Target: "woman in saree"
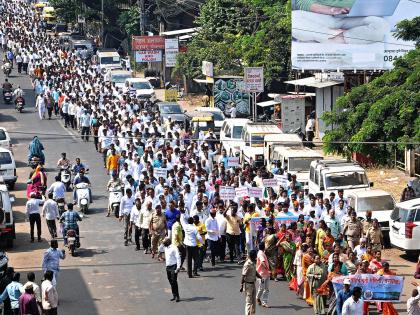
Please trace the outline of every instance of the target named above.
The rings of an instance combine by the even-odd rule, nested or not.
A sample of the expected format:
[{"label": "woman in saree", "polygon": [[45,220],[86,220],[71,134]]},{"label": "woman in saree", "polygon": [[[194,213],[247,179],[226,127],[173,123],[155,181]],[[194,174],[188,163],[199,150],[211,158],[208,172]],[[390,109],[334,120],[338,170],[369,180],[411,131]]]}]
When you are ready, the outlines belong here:
[{"label": "woman in saree", "polygon": [[41,164],[44,164],[45,162],[45,157],[43,152],[44,148],[42,144],[39,140],[37,136],[34,136],[33,139],[29,145],[28,150],[29,150],[28,157],[28,161],[29,163],[32,157],[37,157],[41,160]]},{"label": "woman in saree", "polygon": [[323,240],[323,246],[324,252],[327,251],[328,253],[332,253],[333,252],[334,238],[331,233],[331,229],[329,228],[327,228],[326,231],[326,235]]},{"label": "woman in saree", "polygon": [[350,249],[352,248],[348,248],[347,255],[348,257],[345,263],[346,266],[349,274],[355,274],[357,270],[357,259],[356,254]]},{"label": "woman in saree", "polygon": [[327,234],[326,233],[327,228],[328,228],[324,220],[320,220],[319,224],[319,228],[316,233],[315,245],[318,253],[321,257],[325,254],[324,253],[325,249],[324,250],[323,244],[324,238],[325,238]]},{"label": "woman in saree", "polygon": [[283,268],[284,275],[287,281],[290,282],[293,276],[293,262],[294,254],[296,250],[296,246],[295,244],[291,239],[291,235],[287,232],[283,241],[279,240],[277,244],[277,245],[280,249],[282,253]]},{"label": "woman in saree", "polygon": [[315,248],[316,232],[316,231],[314,228],[314,224],[312,221],[308,221],[307,224],[306,229],[304,229],[305,235],[305,243],[309,244],[308,245],[308,247],[312,247]]},{"label": "woman in saree", "polygon": [[277,238],[273,230],[268,228],[267,228],[265,232],[266,235],[264,239],[265,247],[265,253],[267,257],[271,272],[272,276],[271,279],[276,279],[277,273],[276,274],[278,249],[276,245],[277,243]]},{"label": "woman in saree", "polygon": [[43,189],[47,184],[47,179],[45,174],[43,173],[42,168],[39,164],[35,170],[30,176],[30,179],[27,185],[27,196],[28,200],[30,198],[30,194],[33,192],[37,194],[37,196],[42,193]]},{"label": "woman in saree", "polygon": [[[383,315],[398,315],[398,313],[395,308],[392,302],[383,302],[381,303],[377,303],[377,307],[379,312],[383,311],[382,312]],[[396,275],[396,273],[390,270],[389,267],[390,267],[388,262],[385,262],[382,264],[383,268],[378,271],[377,274],[380,275]]]},{"label": "woman in saree", "polygon": [[303,295],[304,287],[304,280],[302,264],[303,255],[305,254],[308,248],[307,244],[305,242],[304,244],[298,243],[297,248],[294,259],[293,264],[295,268],[295,271],[297,283],[297,295],[302,297]]},{"label": "woman in saree", "polygon": [[308,247],[305,253],[303,254],[302,259],[302,266],[303,286],[303,297],[307,303],[308,305],[312,306],[313,304],[313,297],[311,293],[309,282],[308,278],[306,277],[309,266],[313,264],[314,260],[314,251],[313,247],[308,246]]},{"label": "woman in saree", "polygon": [[327,277],[326,270],[323,264],[319,255],[316,255],[314,259],[314,263],[310,265],[307,271],[306,276],[308,279],[311,291],[314,301],[313,306],[315,315],[323,315],[327,313],[326,304],[326,299],[325,295],[318,293],[318,290],[325,281]]}]

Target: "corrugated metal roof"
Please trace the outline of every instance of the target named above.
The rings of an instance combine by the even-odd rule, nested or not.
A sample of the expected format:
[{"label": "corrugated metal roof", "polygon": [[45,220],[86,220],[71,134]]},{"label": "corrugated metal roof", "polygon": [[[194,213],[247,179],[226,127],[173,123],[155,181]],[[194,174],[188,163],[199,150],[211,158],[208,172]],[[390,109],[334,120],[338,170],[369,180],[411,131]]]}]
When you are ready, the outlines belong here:
[{"label": "corrugated metal roof", "polygon": [[315,77],[310,77],[308,78],[300,79],[296,80],[286,81],[284,82],[286,83],[299,86],[308,86],[318,88],[323,88],[336,85],[342,84],[343,82],[328,80],[321,81],[316,79]]}]

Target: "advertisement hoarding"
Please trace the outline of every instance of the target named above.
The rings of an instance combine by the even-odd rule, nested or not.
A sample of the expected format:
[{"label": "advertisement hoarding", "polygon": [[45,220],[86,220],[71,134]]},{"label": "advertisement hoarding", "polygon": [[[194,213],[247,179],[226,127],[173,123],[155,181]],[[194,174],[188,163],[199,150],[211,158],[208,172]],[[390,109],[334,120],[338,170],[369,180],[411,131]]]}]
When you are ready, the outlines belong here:
[{"label": "advertisement hoarding", "polygon": [[156,50],[163,50],[165,47],[165,40],[163,36],[132,36],[132,50],[136,51],[141,50],[145,51]]},{"label": "advertisement hoarding", "polygon": [[178,54],[179,50],[178,38],[169,38],[165,39],[165,66],[168,67],[175,67],[176,63],[176,58]]},{"label": "advertisement hoarding", "polygon": [[155,51],[136,51],[135,54],[135,61],[138,62],[158,62],[162,61],[162,52],[161,50],[157,50]]},{"label": "advertisement hoarding", "polygon": [[218,108],[226,114],[229,118],[232,106],[236,106],[236,118],[244,117],[248,117],[250,113],[249,97],[248,93],[244,92],[244,85],[243,78],[233,78],[226,77],[222,78],[215,78],[213,86],[214,106]]},{"label": "advertisement hoarding", "polygon": [[245,90],[248,92],[264,92],[264,82],[263,71],[263,67],[247,67],[245,68],[244,69],[244,80]]},{"label": "advertisement hoarding", "polygon": [[319,70],[346,69],[350,70],[357,69],[392,69],[394,60],[414,48],[414,43],[400,40],[395,38],[396,24],[405,19],[411,19],[417,16],[419,11],[419,4],[408,0],[361,0],[329,1],[335,5],[327,5],[326,1],[311,1],[295,0],[293,5],[292,12],[292,66],[296,69]]}]

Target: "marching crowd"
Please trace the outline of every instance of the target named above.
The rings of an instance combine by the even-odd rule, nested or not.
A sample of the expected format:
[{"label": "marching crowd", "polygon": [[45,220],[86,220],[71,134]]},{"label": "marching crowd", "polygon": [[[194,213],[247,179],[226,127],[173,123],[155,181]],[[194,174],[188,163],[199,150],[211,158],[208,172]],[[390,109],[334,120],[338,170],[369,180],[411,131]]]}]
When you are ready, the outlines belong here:
[{"label": "marching crowd", "polygon": [[[119,89],[114,84],[104,81],[99,67],[79,52],[60,48],[57,38],[46,34],[39,18],[27,3],[1,2],[4,10],[0,25],[3,47],[20,67],[30,75],[37,95],[36,104],[41,120],[54,114],[64,120],[65,127],[80,131],[82,139],[88,142],[92,136],[95,149],[101,154],[104,166],[110,177],[107,188],[123,187],[124,193],[116,213],[109,204],[107,216],[115,215],[124,222],[123,241],[126,246],[134,242],[136,250],[143,250],[144,254],[166,263],[167,276],[171,285],[174,301],[180,301],[177,279],[179,271],[186,269],[189,278],[200,277],[199,272],[205,272],[206,262],[212,269],[216,264],[233,263],[243,264],[241,289],[246,295],[245,314],[256,314],[256,304],[269,308],[269,281],[288,281],[291,290],[313,307],[315,314],[369,314],[369,303],[360,300],[360,288],[349,289],[349,282],[345,281],[343,290],[336,296],[332,287],[333,277],[361,274],[395,275],[388,262],[382,261],[381,252],[385,245],[380,226],[369,210],[362,223],[353,208],[349,206],[342,190],[336,195],[309,194],[294,176],[289,176],[288,186],[264,187],[263,180],[283,173],[281,166],[268,170],[247,165],[240,167],[229,167],[227,155],[212,132],[193,140],[192,132],[170,118],[162,122],[156,109],[147,108],[133,95],[129,86]],[[223,199],[219,191],[223,186],[240,187],[263,187],[265,193],[259,197],[236,197],[230,200]],[[391,302],[376,304],[377,309],[386,315],[398,314]],[[25,293],[37,292],[35,286],[25,285]],[[52,281],[51,275],[46,273],[45,278]],[[33,282],[33,276],[28,274],[28,281]],[[12,281],[19,282],[15,273]]]}]

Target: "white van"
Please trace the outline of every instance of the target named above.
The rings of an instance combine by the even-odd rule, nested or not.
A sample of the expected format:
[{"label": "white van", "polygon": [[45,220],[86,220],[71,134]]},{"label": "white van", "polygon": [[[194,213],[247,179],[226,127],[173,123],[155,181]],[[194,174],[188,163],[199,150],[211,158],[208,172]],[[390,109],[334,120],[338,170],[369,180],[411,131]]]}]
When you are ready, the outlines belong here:
[{"label": "white van", "polygon": [[396,204],[390,218],[390,240],[392,246],[413,254],[417,254],[420,250],[420,198],[417,198]]},{"label": "white van", "polygon": [[236,154],[240,154],[240,150],[241,136],[243,128],[250,120],[242,118],[229,118],[225,119],[221,128],[220,135],[220,139],[223,149],[225,149],[229,157],[230,156],[235,156]]},{"label": "white van", "polygon": [[108,70],[118,69],[122,70],[121,59],[121,58],[117,51],[100,51],[98,50],[96,55],[97,59],[97,63],[100,70],[102,74],[105,74]]},{"label": "white van", "polygon": [[270,170],[275,166],[277,161],[281,162],[282,167],[286,172],[296,176],[297,181],[301,183],[305,186],[308,185],[309,179],[309,171],[311,162],[315,160],[323,160],[323,155],[318,152],[306,147],[296,147],[276,146],[272,149],[268,164]]},{"label": "white van", "polygon": [[10,188],[8,189],[13,189],[17,180],[16,170],[16,166],[14,158],[12,154],[9,150],[0,147],[0,176],[3,178],[3,182]]},{"label": "white van", "polygon": [[369,190],[372,185],[368,180],[366,172],[357,162],[348,162],[344,160],[317,160],[312,162],[311,161],[309,179],[309,193],[323,193],[324,197],[328,197],[331,192],[337,193],[339,189],[344,189],[344,195],[346,196],[348,192],[358,190]]},{"label": "white van", "polygon": [[264,157],[265,165],[269,166],[270,162],[270,157],[273,149],[278,146],[286,147],[295,147],[304,148],[303,143],[301,138],[296,134],[269,134],[264,137]]},{"label": "white van", "polygon": [[362,218],[366,218],[366,211],[371,210],[373,219],[377,219],[381,227],[382,232],[389,231],[389,224],[390,216],[395,207],[395,201],[393,197],[387,192],[383,190],[377,189],[370,189],[372,190],[360,191],[350,191],[347,196],[348,205],[354,208],[356,212],[358,217]]},{"label": "white van", "polygon": [[120,89],[124,88],[127,79],[128,79],[132,78],[132,74],[131,71],[121,70],[116,69],[118,70],[109,70],[104,76],[104,81],[109,82],[115,83],[115,86]]}]

